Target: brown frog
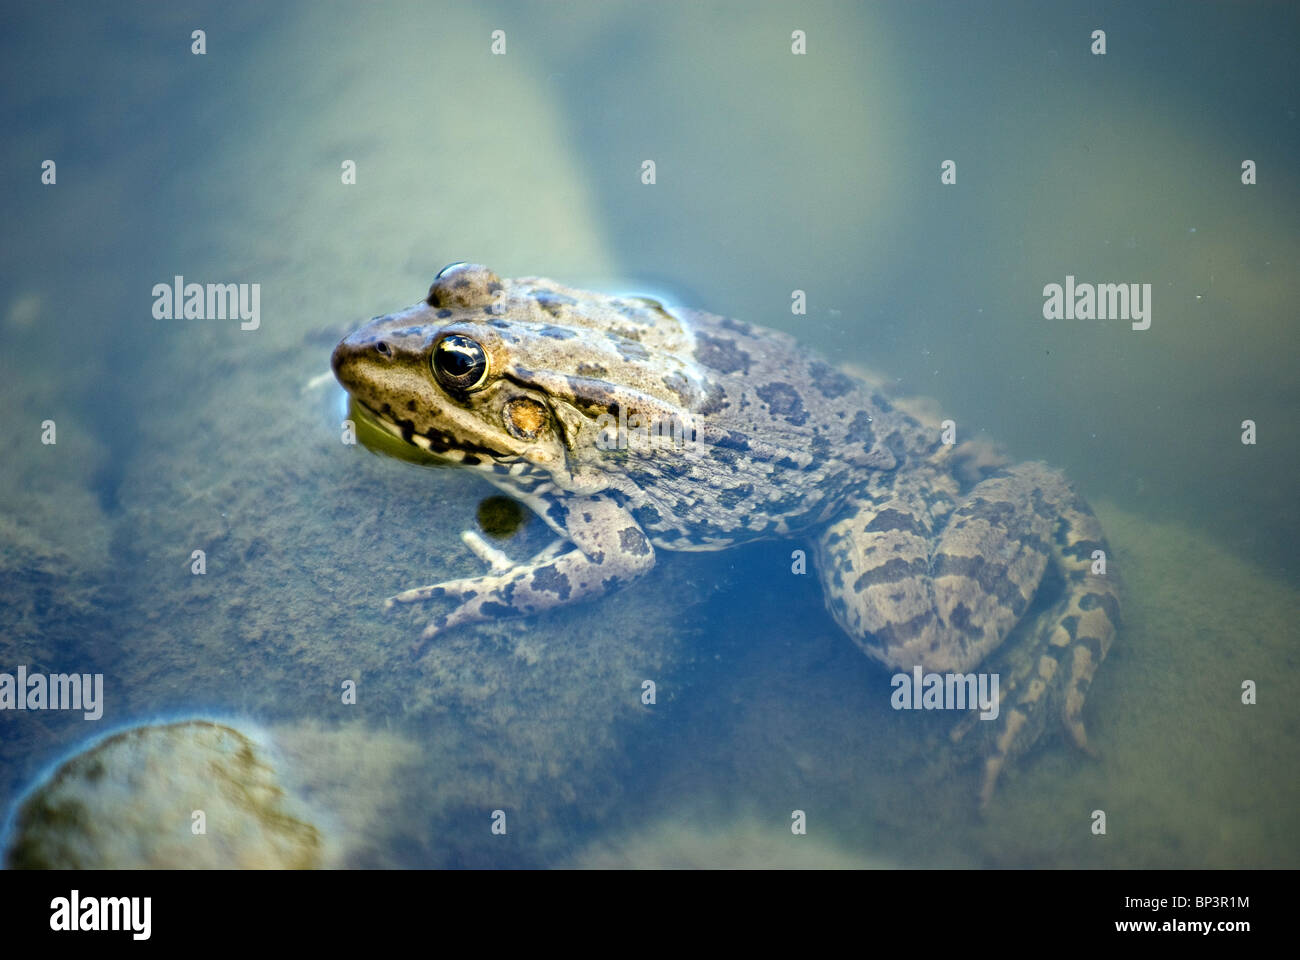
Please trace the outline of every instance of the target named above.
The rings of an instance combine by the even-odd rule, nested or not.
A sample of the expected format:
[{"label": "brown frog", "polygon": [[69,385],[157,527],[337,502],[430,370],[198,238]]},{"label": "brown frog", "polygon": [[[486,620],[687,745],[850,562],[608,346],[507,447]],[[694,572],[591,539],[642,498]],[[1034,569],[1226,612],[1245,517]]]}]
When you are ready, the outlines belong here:
[{"label": "brown frog", "polygon": [[503,280],[481,265],[459,263],[442,270],[424,300],[400,312],[375,318],[336,346],[333,371],[359,407],[390,433],[448,462],[469,467],[537,513],[558,536],[550,548],[518,563],[470,532],[464,540],[490,567],[488,574],[404,591],[388,604],[447,599],[452,607],[428,623],[416,652],[444,630],[488,619],[521,616],[609,593],[652,569],[658,550],[713,551],[764,538],[808,537],[830,614],[863,651],[892,670],[966,674],[995,653],[1030,608],[1051,610],[1037,629],[1017,631],[1018,647],[1001,658],[1012,672],[987,747],[980,797],[986,805],[1007,762],[1038,739],[1053,708],[1077,746],[1088,747],[1081,715],[1086,693],[1120,622],[1117,584],[1095,562],[1106,548],[1095,515],[1060,473],[1039,462],[1012,465],[973,480],[962,476],[952,445],[941,443],[939,430],[900,410],[869,384],[845,374],[783,334],[711,314],[665,307],[656,300],[589,293],[539,278]]}]

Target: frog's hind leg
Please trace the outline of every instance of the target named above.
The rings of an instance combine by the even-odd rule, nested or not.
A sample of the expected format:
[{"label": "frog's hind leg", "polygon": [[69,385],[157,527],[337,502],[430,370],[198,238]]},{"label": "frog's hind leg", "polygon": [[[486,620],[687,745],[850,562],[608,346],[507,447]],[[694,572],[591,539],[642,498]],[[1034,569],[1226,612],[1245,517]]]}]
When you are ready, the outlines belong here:
[{"label": "frog's hind leg", "polygon": [[982,813],[989,807],[1001,774],[1011,762],[1040,739],[1050,717],[1052,704],[1058,700],[1063,676],[1059,661],[1060,651],[1049,646],[1048,639],[1053,633],[1047,625],[1057,623],[1064,614],[1065,601],[1061,601],[1029,623],[1022,626],[987,667],[992,669],[1000,678],[999,713],[997,720],[987,723],[973,710],[952,730],[951,739],[955,743],[977,728],[985,754],[979,794],[979,807]]},{"label": "frog's hind leg", "polygon": [[1039,739],[1050,704],[1064,688],[1065,721],[1079,743],[1083,728],[1079,716],[1087,686],[1108,646],[1117,609],[1108,581],[1098,585],[1087,579],[1092,550],[1100,547],[1100,526],[1061,474],[1039,462],[1010,467],[976,484],[960,501],[950,478],[938,473],[855,506],[855,511],[828,528],[818,544],[818,564],[831,614],[869,655],[895,669],[964,674],[988,660],[1030,610],[1050,565],[1056,564],[1068,590],[1053,631],[1024,631],[1025,640],[999,652],[998,662],[1009,674],[998,719],[989,722],[990,747],[980,797],[986,805],[1007,762]]},{"label": "frog's hind leg", "polygon": [[1098,520],[1084,500],[1071,490],[1072,497],[1062,505],[1054,543],[1054,557],[1065,578],[1067,592],[1063,602],[1064,613],[1052,629],[1048,649],[1062,652],[1060,659],[1066,670],[1062,714],[1064,724],[1078,748],[1091,752],[1081,714],[1086,695],[1096,671],[1107,654],[1120,624],[1119,582],[1107,569],[1109,553]]},{"label": "frog's hind leg", "polygon": [[1048,564],[1054,512],[1043,507],[1043,484],[1064,481],[1040,464],[1021,464],[977,484],[959,504],[949,478],[936,476],[891,492],[890,496],[855,504],[855,511],[828,528],[818,542],[818,566],[831,614],[867,654],[893,668],[964,672],[983,661],[1004,640],[1029,607]]},{"label": "frog's hind leg", "polygon": [[[1052,705],[1059,700],[1061,721],[1076,746],[1094,756],[1081,716],[1089,685],[1111,645],[1120,622],[1119,588],[1115,576],[1106,572],[1106,547],[1098,520],[1080,496],[1067,484],[1057,506],[1058,516],[1052,539],[1053,580],[1063,580],[1060,599],[1045,613],[1027,625],[1025,640],[1006,649],[999,665],[1008,675],[1005,693],[1008,702],[986,758],[980,793],[980,808],[987,808],[1005,765],[1039,739]],[[952,732],[955,741],[976,724],[973,714]]]}]

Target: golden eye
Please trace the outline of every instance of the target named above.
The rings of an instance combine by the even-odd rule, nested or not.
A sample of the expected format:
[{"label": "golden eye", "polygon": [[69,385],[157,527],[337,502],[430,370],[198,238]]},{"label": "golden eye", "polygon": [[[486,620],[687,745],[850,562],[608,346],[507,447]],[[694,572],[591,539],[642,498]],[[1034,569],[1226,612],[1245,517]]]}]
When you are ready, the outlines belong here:
[{"label": "golden eye", "polygon": [[449,335],[440,340],[434,347],[432,358],[432,368],[439,383],[447,390],[453,392],[469,392],[483,385],[488,378],[488,358],[482,346],[471,338],[461,335]]}]

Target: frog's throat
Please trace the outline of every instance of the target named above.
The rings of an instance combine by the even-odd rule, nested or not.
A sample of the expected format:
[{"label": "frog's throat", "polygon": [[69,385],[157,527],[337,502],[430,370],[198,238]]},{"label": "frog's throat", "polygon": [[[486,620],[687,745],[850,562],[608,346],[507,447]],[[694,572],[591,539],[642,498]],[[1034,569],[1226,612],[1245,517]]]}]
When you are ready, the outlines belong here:
[{"label": "frog's throat", "polygon": [[480,465],[485,460],[492,464],[508,465],[521,459],[518,455],[506,454],[484,448],[467,448],[453,444],[449,438],[445,443],[415,431],[413,425],[408,421],[397,422],[359,399],[355,399],[356,407],[367,421],[406,443],[417,447],[435,459],[453,464],[464,464],[467,456],[473,456]]}]

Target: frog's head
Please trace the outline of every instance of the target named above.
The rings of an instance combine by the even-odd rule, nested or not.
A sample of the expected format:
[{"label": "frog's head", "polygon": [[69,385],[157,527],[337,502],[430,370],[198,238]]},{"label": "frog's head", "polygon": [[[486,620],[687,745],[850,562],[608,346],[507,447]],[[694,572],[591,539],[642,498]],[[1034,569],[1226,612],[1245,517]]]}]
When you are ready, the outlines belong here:
[{"label": "frog's head", "polygon": [[522,465],[547,472],[563,488],[602,486],[598,477],[619,468],[602,436],[610,420],[638,413],[650,418],[689,417],[687,411],[702,391],[683,347],[687,335],[680,322],[654,301],[593,295],[537,279],[504,281],[482,265],[456,263],[439,272],[425,300],[397,313],[377,317],[338,344],[331,359],[336,377],[367,413],[394,435],[447,461],[482,467]]}]

